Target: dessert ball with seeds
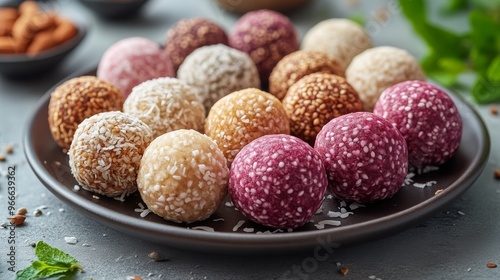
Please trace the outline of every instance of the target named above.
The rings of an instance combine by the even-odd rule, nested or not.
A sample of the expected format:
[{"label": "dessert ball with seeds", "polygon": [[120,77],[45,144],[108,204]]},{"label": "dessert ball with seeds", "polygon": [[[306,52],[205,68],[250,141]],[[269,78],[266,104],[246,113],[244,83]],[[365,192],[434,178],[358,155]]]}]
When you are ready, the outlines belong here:
[{"label": "dessert ball with seeds", "polygon": [[121,111],[123,106],[124,98],[119,89],[112,84],[92,76],[81,76],[69,80],[58,86],[51,94],[48,110],[48,121],[51,133],[53,138],[60,147],[64,149],[69,149],[74,134],[79,124],[85,119],[101,112],[114,111]]},{"label": "dessert ball with seeds", "polygon": [[118,111],[97,114],[84,120],[78,127],[69,151],[69,164],[73,175],[80,186],[87,190],[106,196],[125,196],[137,190],[137,175],[141,158],[146,148],[154,138],[151,129],[139,119]]},{"label": "dessert ball with seeds", "polygon": [[144,81],[160,77],[171,77],[175,75],[172,63],[166,53],[162,50],[158,44],[148,39],[140,37],[129,37],[121,40],[115,43],[106,50],[101,59],[98,65],[97,72],[97,76],[114,84],[120,89],[125,97],[129,95],[133,87]]},{"label": "dessert ball with seeds", "polygon": [[132,92],[125,101],[123,107],[124,112],[140,119],[149,126],[152,130],[154,138],[171,131],[179,129],[192,129],[203,132],[206,113],[203,105],[195,93],[194,89],[183,82],[175,78],[164,77],[146,81],[133,88]]},{"label": "dessert ball with seeds", "polygon": [[224,154],[230,165],[238,152],[246,145],[255,139],[262,136],[270,134],[290,134],[290,126],[288,117],[282,104],[277,98],[266,92],[254,88],[250,88],[234,92],[224,97],[214,104],[209,113],[206,119],[205,126],[205,133],[216,142]]},{"label": "dessert ball with seeds", "polygon": [[269,92],[281,100],[285,95],[290,87],[304,76],[318,72],[334,74],[340,76],[345,77],[345,73],[344,70],[336,59],[322,52],[308,51],[299,50],[288,55],[278,62],[271,73],[269,79]]},{"label": "dessert ball with seeds", "polygon": [[320,207],[328,184],[325,169],[317,152],[305,142],[293,136],[281,134],[263,136],[246,145],[235,158],[231,166],[231,172],[229,182],[229,192],[235,206],[249,219],[260,224],[276,228],[295,228],[307,223]]},{"label": "dessert ball with seeds", "polygon": [[360,203],[367,203],[379,201],[393,196],[401,187],[407,174],[408,162],[408,150],[404,139],[400,132],[386,120],[372,113],[366,112],[357,112],[335,118],[325,125],[317,136],[314,148],[319,154],[325,166],[329,183],[329,189],[337,198]]},{"label": "dessert ball with seeds", "polygon": [[286,112],[289,117],[291,134],[298,137],[313,146],[316,136],[322,128],[325,125],[332,119],[348,113],[357,112],[362,110],[362,103],[356,91],[348,84],[344,78],[336,75],[325,73],[314,73],[304,77],[290,87],[282,102]]},{"label": "dessert ball with seeds", "polygon": [[178,22],[168,30],[164,44],[165,48],[165,51],[172,61],[175,73],[186,57],[199,47],[217,44],[221,44],[228,45],[228,38],[226,33],[222,27],[208,19],[197,17],[198,18],[183,19]]},{"label": "dessert ball with seeds", "polygon": [[230,46],[244,52],[248,53],[256,65],[259,72],[261,82],[267,86],[269,75],[278,62],[285,56],[297,50],[299,46],[297,32],[292,22],[285,16],[277,12],[266,10],[257,10],[245,14],[238,20],[229,35],[229,42]]},{"label": "dessert ball with seeds", "polygon": [[426,78],[417,60],[405,50],[393,47],[383,46],[366,50],[362,53],[356,56],[346,70],[346,79],[359,94],[366,111],[372,111],[375,104],[382,92],[387,88],[397,83],[409,80],[425,80]]},{"label": "dessert ball with seeds", "polygon": [[141,197],[151,211],[167,220],[175,222],[196,222],[207,218],[219,207],[227,193],[227,186],[229,171],[226,160],[222,152],[210,138],[193,130],[185,130],[181,129],[164,134],[154,140],[146,150],[141,161],[137,182]]},{"label": "dessert ball with seeds", "polygon": [[328,19],[318,23],[306,32],[302,41],[301,49],[305,50],[322,52],[328,54],[333,57],[339,62],[343,69],[346,69],[354,57],[372,46],[371,40],[361,25],[351,20],[334,18],[336,19]]},{"label": "dessert ball with seeds", "polygon": [[374,109],[374,113],[386,119],[393,124],[394,127],[398,129],[405,139],[408,147],[409,157],[410,164],[418,168],[424,167],[427,165],[439,165],[444,163],[450,159],[458,150],[460,144],[462,132],[462,119],[454,103],[445,91],[438,87],[429,83],[420,81],[407,81],[395,85],[385,90],[376,104]]},{"label": "dessert ball with seeds", "polygon": [[232,92],[246,88],[259,87],[260,81],[257,69],[251,58],[245,53],[221,44],[199,48],[189,55],[181,65],[178,72],[178,78],[195,88],[207,111],[209,110],[216,101]]}]

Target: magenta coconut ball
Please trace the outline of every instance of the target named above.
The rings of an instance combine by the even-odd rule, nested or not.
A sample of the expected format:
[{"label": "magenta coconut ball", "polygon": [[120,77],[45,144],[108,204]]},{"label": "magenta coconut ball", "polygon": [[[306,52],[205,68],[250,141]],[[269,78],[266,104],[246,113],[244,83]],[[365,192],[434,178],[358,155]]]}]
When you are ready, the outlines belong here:
[{"label": "magenta coconut ball", "polygon": [[444,163],[450,159],[457,151],[460,144],[462,132],[462,119],[454,103],[448,95],[448,94],[438,87],[423,81],[406,81],[395,85],[385,90],[377,102],[374,109],[374,113],[386,119],[390,122],[398,129],[405,139],[408,147],[410,164],[418,168],[430,165],[439,165]]},{"label": "magenta coconut ball", "polygon": [[307,223],[320,207],[328,184],[324,167],[318,154],[305,142],[296,137],[284,134],[275,134],[260,137],[245,146],[237,155],[231,166],[229,185],[229,192],[236,207],[249,219],[257,223],[274,228],[295,228]]},{"label": "magenta coconut ball", "polygon": [[314,149],[318,152],[325,166],[329,184],[329,189],[337,198],[360,203],[367,203],[379,201],[393,196],[401,187],[407,174],[408,164],[408,152],[405,140],[399,131],[386,120],[372,113],[366,112],[357,112],[335,118],[325,125],[317,136]]}]

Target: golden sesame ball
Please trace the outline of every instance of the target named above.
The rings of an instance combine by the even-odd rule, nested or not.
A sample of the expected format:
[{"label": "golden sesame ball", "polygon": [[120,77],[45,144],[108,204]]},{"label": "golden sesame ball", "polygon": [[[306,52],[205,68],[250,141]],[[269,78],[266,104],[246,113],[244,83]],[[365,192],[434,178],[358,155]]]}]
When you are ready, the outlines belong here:
[{"label": "golden sesame ball", "polygon": [[219,207],[227,193],[227,187],[229,172],[226,160],[222,152],[214,142],[207,136],[193,130],[185,130],[181,129],[164,134],[154,140],[146,150],[141,161],[137,182],[141,197],[151,211],[167,220],[177,222],[194,222],[208,218]]},{"label": "golden sesame ball", "polygon": [[288,55],[278,62],[271,73],[269,80],[269,92],[281,100],[285,96],[290,86],[305,76],[313,73],[320,72],[334,74],[340,76],[345,77],[345,71],[337,60],[333,57],[321,52],[299,50]]},{"label": "golden sesame ball", "polygon": [[69,150],[69,163],[72,173],[76,180],[84,189],[107,196],[124,196],[137,190],[136,182],[140,161],[145,149],[153,139],[153,135],[151,129],[139,119],[118,111],[111,111],[98,114],[86,119],[78,126]]},{"label": "golden sesame ball", "polygon": [[110,83],[92,76],[82,76],[68,80],[56,88],[51,94],[48,110],[48,121],[51,133],[54,139],[59,146],[64,149],[68,149],[70,145],[78,125],[85,119],[99,113],[109,111],[121,111],[123,106],[124,98],[119,89]]},{"label": "golden sesame ball", "polygon": [[234,92],[224,97],[214,104],[209,113],[206,119],[205,126],[205,133],[217,143],[227,159],[229,166],[237,154],[244,146],[260,136],[271,134],[290,134],[290,126],[288,117],[282,104],[277,98],[270,94],[255,88],[250,88]]},{"label": "golden sesame ball", "polygon": [[291,134],[313,145],[317,134],[319,133],[323,126],[327,124],[330,120],[342,115],[362,110],[362,103],[356,91],[346,82],[345,78],[336,75],[325,73],[314,73],[304,77],[290,87],[282,102],[286,112],[290,119],[290,124]]}]

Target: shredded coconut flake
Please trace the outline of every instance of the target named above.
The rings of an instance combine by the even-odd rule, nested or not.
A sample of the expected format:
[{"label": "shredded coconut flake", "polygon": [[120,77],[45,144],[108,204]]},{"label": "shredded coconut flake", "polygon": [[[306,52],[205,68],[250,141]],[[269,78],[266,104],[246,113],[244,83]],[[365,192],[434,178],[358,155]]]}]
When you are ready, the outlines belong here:
[{"label": "shredded coconut flake", "polygon": [[233,227],[233,231],[237,231],[245,222],[244,220],[239,220],[241,221],[237,221],[239,222]]},{"label": "shredded coconut flake", "polygon": [[214,232],[214,228],[207,226],[197,226],[190,228],[188,226],[188,229],[197,230],[201,230],[209,232]]}]

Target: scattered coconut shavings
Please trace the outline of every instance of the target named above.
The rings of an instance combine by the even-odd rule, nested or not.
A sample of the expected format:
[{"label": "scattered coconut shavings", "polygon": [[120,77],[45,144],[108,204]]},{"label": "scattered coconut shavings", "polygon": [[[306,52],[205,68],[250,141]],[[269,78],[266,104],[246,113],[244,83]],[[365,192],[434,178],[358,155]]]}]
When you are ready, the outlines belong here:
[{"label": "scattered coconut shavings", "polygon": [[87,243],[84,243],[80,246],[85,247],[90,247],[91,245]]},{"label": "scattered coconut shavings", "polygon": [[439,167],[437,166],[426,166],[422,168],[421,167],[418,171],[418,174],[423,174],[428,173],[430,172],[439,170]]},{"label": "scattered coconut shavings", "polygon": [[350,204],[349,207],[352,210],[357,210],[355,209],[366,207],[365,205],[355,202],[354,202]]},{"label": "scattered coconut shavings", "polygon": [[472,269],[469,267],[467,270],[467,272],[470,272]]},{"label": "scattered coconut shavings", "polygon": [[320,208],[316,211],[315,215],[322,214],[323,212],[324,211]]},{"label": "scattered coconut shavings", "polygon": [[147,216],[148,214],[152,212],[150,209],[146,208],[145,207],[142,203],[138,203],[138,207],[140,208],[136,208],[135,207],[134,212],[136,212],[140,213],[140,217],[143,218]]},{"label": "scattered coconut shavings", "polygon": [[325,227],[325,225],[336,226],[340,226],[341,224],[341,222],[340,221],[332,220],[323,220],[313,225],[318,229],[324,229]]},{"label": "scattered coconut shavings", "polygon": [[343,208],[347,206],[346,202],[343,200],[341,201],[340,202],[340,207],[338,208]]},{"label": "scattered coconut shavings", "polygon": [[328,199],[333,199],[333,195],[331,194],[329,194],[325,197]]},{"label": "scattered coconut shavings", "polygon": [[344,209],[346,208],[342,208],[343,212],[333,211],[328,211],[327,215],[328,217],[337,218],[342,218],[342,219],[346,218],[350,215],[354,215],[354,213],[353,212],[349,212]]},{"label": "scattered coconut shavings", "polygon": [[206,226],[196,226],[191,228],[187,227],[187,229],[197,230],[201,230],[209,232],[214,232],[214,228]]},{"label": "scattered coconut shavings", "polygon": [[93,195],[92,198],[95,199],[99,200],[101,198],[99,196],[95,195]]},{"label": "scattered coconut shavings", "polygon": [[123,202],[125,201],[125,197],[128,196],[129,193],[127,192],[123,192],[120,196],[112,197],[116,200],[121,201],[119,202]]},{"label": "scattered coconut shavings", "polygon": [[233,231],[237,231],[245,222],[245,220],[241,220],[239,221],[238,222],[233,228]]},{"label": "scattered coconut shavings", "polygon": [[412,172],[408,172],[404,180],[403,185],[403,186],[407,186],[411,185],[414,182],[412,178],[415,176],[415,173]]},{"label": "scattered coconut shavings", "polygon": [[148,214],[152,212],[150,209],[146,209],[140,213],[140,217],[143,218],[147,216]]},{"label": "scattered coconut shavings", "polygon": [[73,189],[74,191],[78,191],[82,188],[78,185],[74,185]]},{"label": "scattered coconut shavings", "polygon": [[465,213],[461,211],[457,211],[458,214],[464,216],[465,216]]},{"label": "scattered coconut shavings", "polygon": [[76,237],[64,237],[65,242],[68,244],[76,244],[78,241]]},{"label": "scattered coconut shavings", "polygon": [[228,207],[234,207],[234,204],[231,202],[229,201],[225,203],[225,206]]},{"label": "scattered coconut shavings", "polygon": [[249,233],[255,232],[254,231],[255,229],[254,228],[250,228],[246,227],[242,229],[244,230],[242,231]]},{"label": "scattered coconut shavings", "polygon": [[59,208],[58,211],[62,213],[63,212],[65,212],[65,209],[63,208]]},{"label": "scattered coconut shavings", "polygon": [[225,221],[225,219],[223,218],[217,218],[213,219],[214,222]]},{"label": "scattered coconut shavings", "polygon": [[428,181],[430,182],[422,183],[414,183],[413,186],[419,188],[423,188],[421,189],[432,186],[438,183],[435,181]]}]

